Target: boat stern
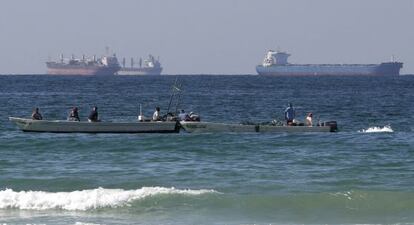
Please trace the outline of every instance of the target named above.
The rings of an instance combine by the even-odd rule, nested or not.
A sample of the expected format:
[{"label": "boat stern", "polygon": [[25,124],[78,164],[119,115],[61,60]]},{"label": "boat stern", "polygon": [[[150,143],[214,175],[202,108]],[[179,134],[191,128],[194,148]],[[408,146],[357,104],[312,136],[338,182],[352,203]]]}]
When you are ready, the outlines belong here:
[{"label": "boat stern", "polygon": [[323,126],[329,126],[330,128],[330,132],[337,132],[338,130],[337,122],[335,121],[326,121],[328,122],[324,122]]}]

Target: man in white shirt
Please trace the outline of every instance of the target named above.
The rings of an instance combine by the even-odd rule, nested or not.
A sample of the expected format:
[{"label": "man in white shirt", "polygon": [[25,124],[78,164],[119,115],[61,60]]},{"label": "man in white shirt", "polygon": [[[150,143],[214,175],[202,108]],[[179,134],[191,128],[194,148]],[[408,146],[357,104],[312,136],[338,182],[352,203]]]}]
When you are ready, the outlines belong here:
[{"label": "man in white shirt", "polygon": [[184,110],[181,110],[181,111],[178,116],[180,121],[189,121],[190,119],[189,115],[187,113],[186,114]]},{"label": "man in white shirt", "polygon": [[307,117],[306,118],[306,125],[309,126],[313,126],[312,117],[313,117],[312,113],[308,113]]},{"label": "man in white shirt", "polygon": [[153,115],[152,120],[155,121],[161,121],[160,110],[159,106],[158,108],[157,106],[156,109]]}]

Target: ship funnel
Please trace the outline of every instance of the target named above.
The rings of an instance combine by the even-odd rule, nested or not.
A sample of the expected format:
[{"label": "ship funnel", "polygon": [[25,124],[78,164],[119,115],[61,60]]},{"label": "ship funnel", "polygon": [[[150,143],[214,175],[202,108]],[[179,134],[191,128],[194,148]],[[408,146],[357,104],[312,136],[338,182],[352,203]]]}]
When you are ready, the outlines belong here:
[{"label": "ship funnel", "polygon": [[83,53],[82,57],[82,61],[85,61],[85,55]]},{"label": "ship funnel", "polygon": [[93,61],[96,62],[96,55],[93,55]]},{"label": "ship funnel", "polygon": [[122,61],[123,68],[125,68],[126,61],[125,56]]},{"label": "ship funnel", "polygon": [[130,60],[131,66],[132,69],[134,66],[134,60],[131,56],[131,62]]},{"label": "ship funnel", "polygon": [[63,64],[64,58],[63,54],[60,54],[60,59]]}]

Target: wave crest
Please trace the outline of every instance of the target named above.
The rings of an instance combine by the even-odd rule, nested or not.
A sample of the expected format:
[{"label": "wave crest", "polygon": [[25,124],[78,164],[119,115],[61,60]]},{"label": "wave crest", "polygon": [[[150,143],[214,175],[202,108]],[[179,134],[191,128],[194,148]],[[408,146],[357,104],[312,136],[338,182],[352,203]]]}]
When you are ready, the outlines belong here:
[{"label": "wave crest", "polygon": [[390,125],[386,125],[388,126],[380,127],[371,127],[365,130],[366,129],[362,129],[361,131],[358,132],[365,133],[385,133],[383,132],[388,133],[386,132],[390,133],[394,132]]},{"label": "wave crest", "polygon": [[56,192],[30,191],[24,191],[16,192],[11,189],[7,189],[0,191],[0,209],[12,208],[21,209],[42,210],[53,209],[76,210],[82,210],[82,211],[107,207],[114,208],[126,206],[133,201],[157,195],[182,195],[191,196],[212,193],[218,193],[213,190],[202,189],[200,190],[180,189],[160,187],[145,187],[134,190],[112,189],[106,189],[101,187],[96,189],[67,192]]}]

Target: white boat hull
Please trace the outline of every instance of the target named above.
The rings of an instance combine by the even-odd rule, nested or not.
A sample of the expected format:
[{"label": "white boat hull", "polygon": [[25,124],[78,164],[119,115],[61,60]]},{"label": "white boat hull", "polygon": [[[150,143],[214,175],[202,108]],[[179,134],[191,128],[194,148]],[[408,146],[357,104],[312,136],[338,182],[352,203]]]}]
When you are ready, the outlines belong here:
[{"label": "white boat hull", "polygon": [[181,126],[186,132],[193,133],[203,133],[208,132],[206,133],[227,132],[260,132],[266,133],[279,132],[294,132],[298,133],[307,132],[332,132],[336,131],[336,127],[334,128],[330,126],[283,126],[261,125],[254,125],[232,124],[219,123],[201,122],[180,122]]},{"label": "white boat hull", "polygon": [[179,126],[177,122],[107,122],[78,122],[57,120],[53,121],[47,120],[36,120],[12,117],[10,117],[9,120],[15,123],[22,131],[31,132],[40,132],[63,133],[171,133],[179,131]]}]

